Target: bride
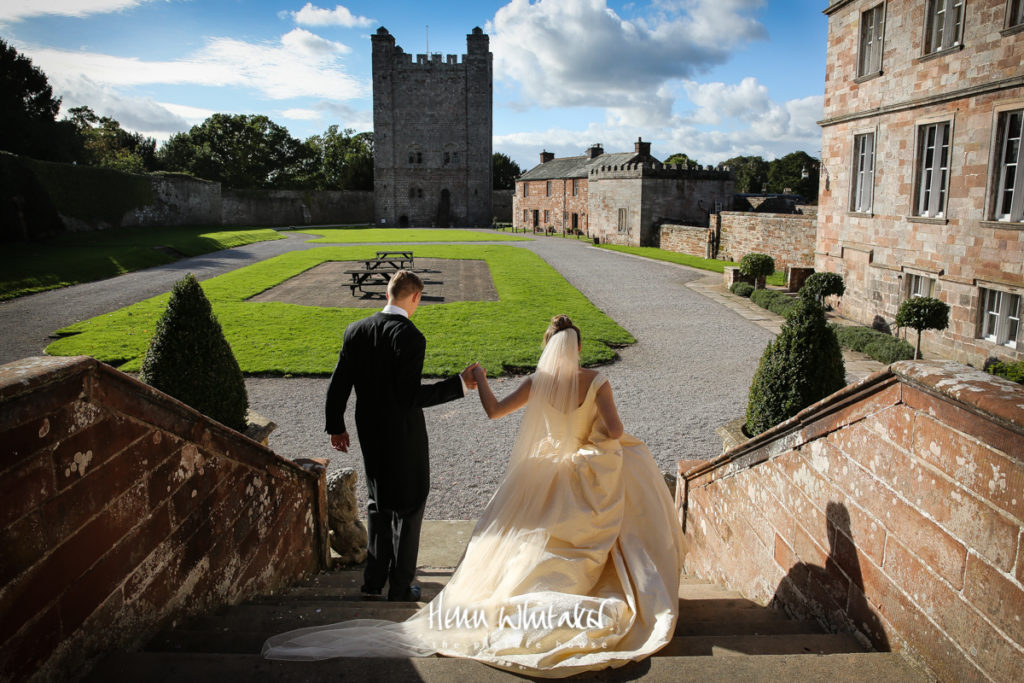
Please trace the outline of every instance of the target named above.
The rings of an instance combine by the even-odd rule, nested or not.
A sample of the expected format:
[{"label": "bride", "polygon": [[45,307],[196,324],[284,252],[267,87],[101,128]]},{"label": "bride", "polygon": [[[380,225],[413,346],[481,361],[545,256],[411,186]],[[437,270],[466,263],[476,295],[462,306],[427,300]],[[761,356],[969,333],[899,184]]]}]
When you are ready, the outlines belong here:
[{"label": "bride", "polygon": [[405,622],[358,620],[298,630],[269,638],[262,653],[269,659],[311,660],[345,656],[399,657],[441,655],[473,658],[492,666],[534,676],[558,678],[641,660],[667,644],[674,634],[683,551],[682,534],[667,487],[646,445],[623,431],[608,381],[597,371],[579,367],[580,331],[566,315],[555,316],[544,336],[545,347],[536,370],[503,400],[495,397],[481,368],[476,371],[480,400],[489,418],[495,419],[527,407],[505,475],[474,530],[461,563],[438,596]]}]

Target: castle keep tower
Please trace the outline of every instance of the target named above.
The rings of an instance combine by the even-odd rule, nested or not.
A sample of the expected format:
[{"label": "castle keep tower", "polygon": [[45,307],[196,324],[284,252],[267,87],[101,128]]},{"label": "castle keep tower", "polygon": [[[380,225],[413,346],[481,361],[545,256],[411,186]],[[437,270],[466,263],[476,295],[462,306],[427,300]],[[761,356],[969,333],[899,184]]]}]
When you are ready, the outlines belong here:
[{"label": "castle keep tower", "polygon": [[467,52],[459,62],[457,55],[417,55],[415,61],[396,44],[394,37],[382,26],[372,38],[373,101],[375,150],[375,213],[378,226],[482,226],[491,224],[492,158],[492,56],[489,50],[489,37],[476,27],[467,38]]}]

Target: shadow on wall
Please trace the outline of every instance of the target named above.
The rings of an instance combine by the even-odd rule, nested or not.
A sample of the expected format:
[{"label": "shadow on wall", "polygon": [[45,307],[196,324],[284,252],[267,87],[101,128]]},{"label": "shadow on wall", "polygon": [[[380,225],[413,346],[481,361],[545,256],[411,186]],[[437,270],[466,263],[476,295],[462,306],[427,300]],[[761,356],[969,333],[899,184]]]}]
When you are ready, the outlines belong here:
[{"label": "shadow on wall", "polygon": [[826,507],[826,531],[830,548],[823,566],[801,562],[793,565],[777,587],[771,605],[781,607],[797,619],[814,618],[823,624],[846,622],[850,631],[861,632],[877,652],[890,652],[890,644],[881,620],[865,596],[859,556],[851,528],[849,511],[843,503],[829,502]]}]

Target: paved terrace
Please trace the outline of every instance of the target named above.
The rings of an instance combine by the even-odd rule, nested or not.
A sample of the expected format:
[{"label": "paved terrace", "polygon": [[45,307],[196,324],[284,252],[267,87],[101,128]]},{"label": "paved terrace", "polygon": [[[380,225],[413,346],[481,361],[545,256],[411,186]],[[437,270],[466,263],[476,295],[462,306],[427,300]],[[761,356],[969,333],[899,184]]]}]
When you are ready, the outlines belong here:
[{"label": "paved terrace", "polygon": [[[610,379],[626,430],[647,442],[662,471],[674,472],[677,460],[712,458],[722,450],[715,428],[744,414],[749,385],[764,347],[781,326],[782,318],[726,292],[720,275],[596,248],[581,241],[542,237],[532,242],[502,243],[536,252],[603,311],[632,333],[639,343],[619,350],[620,360],[601,369]],[[0,363],[42,353],[53,331],[76,321],[105,313],[166,291],[188,271],[202,280],[291,250],[321,247],[305,243],[306,235],[291,232],[285,240],[260,243],[209,254],[113,278],[0,303]],[[425,513],[428,519],[476,519],[500,480],[519,422],[517,415],[493,422],[488,421],[474,396],[427,410],[432,456],[432,494]],[[329,457],[333,467],[353,466],[362,473],[357,437],[349,455],[330,450],[321,419],[327,378],[249,378],[247,384],[252,408],[280,425],[269,445],[283,457]],[[848,379],[852,381],[882,367],[859,354],[847,354]],[[498,396],[511,391],[520,379],[507,378],[491,381]],[[537,321],[538,344],[548,321]]]}]

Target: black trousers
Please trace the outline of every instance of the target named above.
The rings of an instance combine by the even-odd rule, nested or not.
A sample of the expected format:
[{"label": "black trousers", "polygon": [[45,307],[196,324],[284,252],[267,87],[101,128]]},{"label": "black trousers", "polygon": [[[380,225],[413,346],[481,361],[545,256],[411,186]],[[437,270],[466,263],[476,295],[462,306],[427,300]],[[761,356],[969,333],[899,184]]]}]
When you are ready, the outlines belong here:
[{"label": "black trousers", "polygon": [[367,564],[364,573],[364,585],[370,590],[381,589],[387,582],[389,599],[402,600],[408,592],[416,572],[419,542],[425,503],[411,513],[403,514],[379,507],[374,499],[369,499],[367,522],[368,544]]}]

